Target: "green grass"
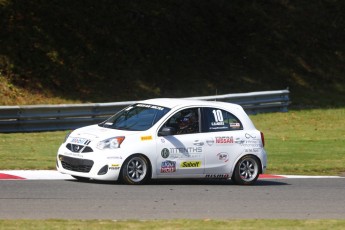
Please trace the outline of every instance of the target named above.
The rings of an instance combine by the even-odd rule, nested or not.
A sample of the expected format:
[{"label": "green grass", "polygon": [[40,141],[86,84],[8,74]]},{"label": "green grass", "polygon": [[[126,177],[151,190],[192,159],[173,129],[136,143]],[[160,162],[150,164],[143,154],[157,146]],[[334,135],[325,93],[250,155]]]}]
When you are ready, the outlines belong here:
[{"label": "green grass", "polygon": [[[278,174],[326,175],[339,175],[345,172],[345,109],[330,109],[326,110],[317,109],[309,110],[291,111],[287,113],[276,113],[253,115],[251,118],[258,129],[265,133],[266,147],[268,155],[268,168],[267,173]],[[4,134],[0,134],[0,169],[55,169],[55,158],[58,147],[62,142],[66,132],[57,132],[23,133]]]},{"label": "green grass", "polygon": [[266,149],[268,153],[268,173],[285,174],[323,175],[338,175],[345,172],[345,167],[344,163],[345,157],[345,109],[329,109],[325,110],[317,109],[315,110],[291,111],[287,113],[281,113],[261,114],[251,117],[257,128],[265,133],[266,145]]},{"label": "green grass", "polygon": [[55,159],[56,155],[59,145],[63,142],[66,131],[61,131],[57,132],[48,132],[28,133],[24,133],[0,134],[0,169],[55,169]]},{"label": "green grass", "polygon": [[206,219],[204,220],[161,220],[143,221],[135,220],[123,221],[101,220],[20,220],[0,220],[0,229],[33,229],[37,230],[42,229],[100,229],[145,229],[149,230],[160,229],[170,230],[181,229],[193,229],[197,230],[202,229],[224,229],[235,230],[266,229],[264,230],[283,229],[289,230],[292,229],[300,229],[323,230],[329,229],[336,230],[345,228],[345,220],[212,220]]}]

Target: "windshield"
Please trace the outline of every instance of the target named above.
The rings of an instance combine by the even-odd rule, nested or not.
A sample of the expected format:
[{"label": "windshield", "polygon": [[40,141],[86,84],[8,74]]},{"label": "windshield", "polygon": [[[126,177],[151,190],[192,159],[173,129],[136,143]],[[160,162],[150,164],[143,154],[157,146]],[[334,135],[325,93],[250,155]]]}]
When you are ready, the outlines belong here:
[{"label": "windshield", "polygon": [[171,109],[163,107],[154,105],[144,104],[134,104],[122,110],[107,120],[98,125],[98,126],[109,128],[122,130],[137,131],[141,131],[149,129],[151,127]]}]

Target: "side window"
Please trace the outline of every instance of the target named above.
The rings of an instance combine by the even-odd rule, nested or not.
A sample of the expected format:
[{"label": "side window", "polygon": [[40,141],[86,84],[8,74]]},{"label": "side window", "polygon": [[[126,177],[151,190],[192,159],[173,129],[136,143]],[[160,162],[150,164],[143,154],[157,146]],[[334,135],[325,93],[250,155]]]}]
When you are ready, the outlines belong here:
[{"label": "side window", "polygon": [[216,108],[203,108],[203,122],[204,132],[214,132],[225,131],[238,130],[242,130],[243,128],[241,122],[234,115],[227,111]]},{"label": "side window", "polygon": [[198,133],[199,131],[199,109],[197,108],[188,108],[190,109],[185,109],[178,112],[173,115],[163,126],[164,127],[172,127],[176,130],[175,135],[184,134]]}]

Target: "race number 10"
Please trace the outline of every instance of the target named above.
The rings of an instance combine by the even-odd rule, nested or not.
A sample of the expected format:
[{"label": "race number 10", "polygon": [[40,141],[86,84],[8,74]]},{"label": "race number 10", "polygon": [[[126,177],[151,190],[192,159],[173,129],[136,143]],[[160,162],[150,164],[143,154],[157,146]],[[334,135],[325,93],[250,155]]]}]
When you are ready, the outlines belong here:
[{"label": "race number 10", "polygon": [[215,122],[222,122],[224,121],[223,116],[221,110],[213,110],[212,112],[214,116]]}]

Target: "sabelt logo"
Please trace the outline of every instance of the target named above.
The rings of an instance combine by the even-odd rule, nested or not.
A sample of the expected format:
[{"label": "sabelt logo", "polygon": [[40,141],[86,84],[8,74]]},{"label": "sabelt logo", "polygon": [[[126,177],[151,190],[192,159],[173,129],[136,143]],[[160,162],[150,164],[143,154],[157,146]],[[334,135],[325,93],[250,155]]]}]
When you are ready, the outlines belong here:
[{"label": "sabelt logo", "polygon": [[141,141],[152,140],[152,136],[141,136]]},{"label": "sabelt logo", "polygon": [[180,167],[183,168],[197,168],[201,167],[201,161],[188,161],[186,162],[181,162]]}]

